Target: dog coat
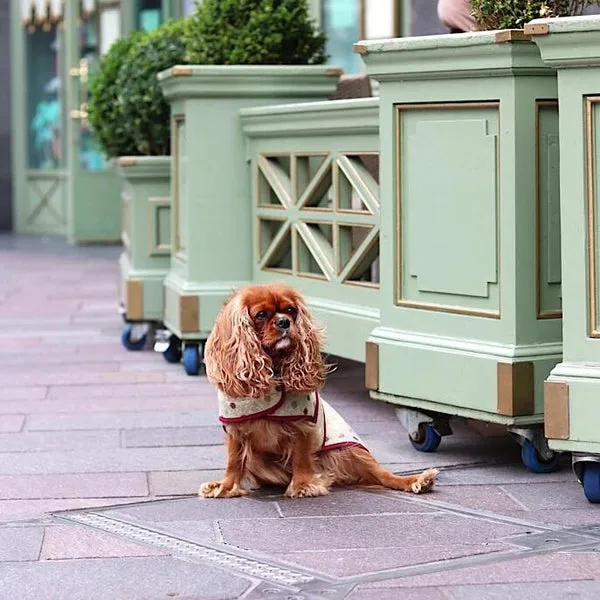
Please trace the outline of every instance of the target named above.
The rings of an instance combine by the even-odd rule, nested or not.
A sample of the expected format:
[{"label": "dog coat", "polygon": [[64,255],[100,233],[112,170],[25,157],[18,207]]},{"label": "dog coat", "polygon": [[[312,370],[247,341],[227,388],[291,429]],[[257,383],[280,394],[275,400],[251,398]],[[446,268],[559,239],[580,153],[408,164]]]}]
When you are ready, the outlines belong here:
[{"label": "dog coat", "polygon": [[342,447],[356,446],[367,449],[362,441],[338,412],[334,408],[321,398],[318,392],[300,394],[275,391],[265,398],[257,399],[250,398],[236,399],[230,399],[219,390],[218,394],[219,404],[219,419],[227,432],[227,424],[245,422],[258,419],[263,419],[280,422],[287,422],[308,421],[314,424],[322,437],[321,452]]}]

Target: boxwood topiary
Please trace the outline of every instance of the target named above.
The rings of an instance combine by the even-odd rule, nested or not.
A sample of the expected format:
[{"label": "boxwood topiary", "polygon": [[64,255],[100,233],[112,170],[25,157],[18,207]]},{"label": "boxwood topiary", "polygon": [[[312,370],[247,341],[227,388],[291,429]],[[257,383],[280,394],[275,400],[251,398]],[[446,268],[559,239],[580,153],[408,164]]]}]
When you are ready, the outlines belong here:
[{"label": "boxwood topiary", "polygon": [[307,0],[204,0],[189,19],[187,31],[188,59],[191,64],[236,65],[306,65],[323,64],[326,60],[325,48],[326,36],[318,31],[308,12]]},{"label": "boxwood topiary", "polygon": [[555,17],[580,15],[587,5],[598,3],[587,0],[471,0],[472,13],[480,30],[519,29],[524,28],[525,24],[533,19],[543,17]]},{"label": "boxwood topiary", "polygon": [[97,70],[93,71],[90,78],[88,110],[88,119],[95,136],[102,150],[111,158],[136,153],[136,145],[134,139],[126,130],[122,114],[118,104],[119,86],[117,82],[120,69],[123,63],[136,44],[142,39],[143,35],[137,31],[115,42],[104,56],[100,59]]},{"label": "boxwood topiary", "polygon": [[121,67],[117,80],[119,90],[118,107],[122,114],[126,135],[132,137],[135,143],[137,154],[158,156],[170,154],[170,106],[166,101],[157,80],[158,73],[174,65],[186,63],[185,29],[187,24],[184,19],[165,23],[152,32],[145,35],[127,56]]}]

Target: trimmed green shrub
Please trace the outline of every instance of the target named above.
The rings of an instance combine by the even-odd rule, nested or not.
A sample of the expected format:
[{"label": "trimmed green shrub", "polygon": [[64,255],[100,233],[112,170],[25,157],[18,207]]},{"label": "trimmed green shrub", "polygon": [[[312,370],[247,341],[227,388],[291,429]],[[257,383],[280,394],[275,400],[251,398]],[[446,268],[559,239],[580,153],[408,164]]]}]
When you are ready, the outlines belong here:
[{"label": "trimmed green shrub", "polygon": [[323,64],[326,60],[325,48],[326,36],[318,31],[308,12],[307,0],[204,0],[189,19],[187,31],[188,61],[192,64],[219,65],[308,65]]},{"label": "trimmed green shrub", "polygon": [[186,49],[185,40],[186,20],[169,21],[143,37],[127,56],[120,69],[117,80],[118,92],[118,107],[123,117],[123,125],[126,135],[134,140],[137,154],[158,156],[170,154],[170,106],[165,100],[157,78],[158,73],[174,65],[186,63]]},{"label": "trimmed green shrub", "polygon": [[118,105],[119,86],[117,82],[119,72],[124,61],[135,46],[142,39],[143,34],[134,31],[132,34],[115,42],[104,56],[99,60],[98,69],[91,74],[89,90],[90,98],[88,104],[88,119],[95,136],[104,152],[111,158],[124,155],[137,154],[136,145],[132,136],[127,133],[124,121]]},{"label": "trimmed green shrub", "polygon": [[555,17],[580,15],[587,5],[598,3],[587,0],[471,0],[471,11],[480,30],[521,29],[532,19],[543,17]]}]

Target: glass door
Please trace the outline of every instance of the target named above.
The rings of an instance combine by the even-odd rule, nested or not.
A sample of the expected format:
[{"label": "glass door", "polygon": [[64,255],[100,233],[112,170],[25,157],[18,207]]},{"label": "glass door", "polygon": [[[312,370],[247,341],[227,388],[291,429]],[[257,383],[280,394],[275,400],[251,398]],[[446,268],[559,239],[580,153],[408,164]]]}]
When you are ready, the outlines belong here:
[{"label": "glass door", "polygon": [[65,32],[67,72],[66,82],[67,145],[67,159],[69,175],[68,203],[69,213],[69,226],[68,237],[72,243],[116,242],[120,240],[120,181],[117,172],[106,159],[97,144],[89,125],[87,108],[89,100],[89,82],[100,56],[107,51],[120,34],[121,8],[118,0],[86,0],[82,2],[65,2]]}]

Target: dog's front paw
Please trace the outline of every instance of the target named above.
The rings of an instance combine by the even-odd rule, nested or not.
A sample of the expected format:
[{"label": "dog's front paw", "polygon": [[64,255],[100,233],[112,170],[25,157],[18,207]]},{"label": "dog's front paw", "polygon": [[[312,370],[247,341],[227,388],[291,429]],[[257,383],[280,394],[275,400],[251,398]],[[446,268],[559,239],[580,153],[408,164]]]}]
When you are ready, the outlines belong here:
[{"label": "dog's front paw", "polygon": [[416,481],[412,484],[411,489],[413,493],[418,494],[422,494],[428,492],[432,489],[434,485],[435,479],[439,472],[437,469],[428,469],[419,475]]},{"label": "dog's front paw", "polygon": [[289,498],[299,498],[314,497],[328,495],[329,491],[328,486],[323,477],[317,476],[307,481],[298,481],[292,480],[285,492],[285,496]]},{"label": "dog's front paw", "polygon": [[202,484],[198,492],[198,496],[204,498],[228,498],[244,496],[249,494],[249,491],[240,487],[237,483],[230,487],[223,485],[223,482],[215,481],[210,481]]}]

